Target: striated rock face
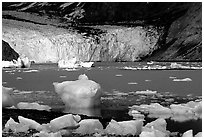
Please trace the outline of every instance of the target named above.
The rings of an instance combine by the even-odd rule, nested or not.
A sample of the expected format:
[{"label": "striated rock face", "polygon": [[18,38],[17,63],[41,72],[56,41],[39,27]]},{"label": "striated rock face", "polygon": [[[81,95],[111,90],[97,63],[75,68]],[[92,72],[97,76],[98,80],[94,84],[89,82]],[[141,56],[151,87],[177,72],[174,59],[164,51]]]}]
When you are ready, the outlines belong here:
[{"label": "striated rock face", "polygon": [[173,22],[170,26],[167,33],[166,42],[161,48],[159,51],[155,51],[153,55],[146,59],[157,60],[202,60],[202,3],[192,3],[190,7],[185,14]]}]

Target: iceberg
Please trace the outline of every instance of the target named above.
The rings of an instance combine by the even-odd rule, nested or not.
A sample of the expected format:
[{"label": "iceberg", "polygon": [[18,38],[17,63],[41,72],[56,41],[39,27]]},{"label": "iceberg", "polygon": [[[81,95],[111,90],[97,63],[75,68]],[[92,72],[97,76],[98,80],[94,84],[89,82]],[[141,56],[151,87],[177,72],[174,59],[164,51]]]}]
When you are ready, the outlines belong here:
[{"label": "iceberg", "polygon": [[9,94],[12,94],[13,93],[13,89],[11,88],[3,87],[2,85],[2,107],[9,107],[16,106],[16,102],[14,98]]},{"label": "iceberg", "polygon": [[25,102],[20,102],[17,104],[17,108],[20,109],[28,109],[43,110],[50,111],[51,107],[47,105],[41,105],[35,102],[31,103]]},{"label": "iceberg", "polygon": [[25,118],[21,116],[18,116],[19,123],[15,122],[12,118],[9,119],[5,125],[5,130],[7,131],[11,130],[16,133],[21,132],[26,132],[24,133],[28,132],[29,129],[34,129],[38,131],[40,131],[42,128],[42,126],[38,123],[35,121],[31,119]]},{"label": "iceberg", "polygon": [[193,130],[189,130],[185,132],[184,132],[182,136],[183,137],[193,137]]},{"label": "iceberg", "polygon": [[61,83],[54,82],[53,84],[54,86],[55,91],[60,97],[64,103],[67,108],[88,108],[100,106],[101,101],[100,100],[102,94],[100,85],[94,81],[87,79],[89,78],[85,75],[80,75],[76,81],[65,81]]},{"label": "iceberg", "polygon": [[185,78],[183,79],[173,79],[173,81],[177,81],[177,82],[181,81],[184,82],[184,81],[188,82],[193,80],[189,78]]},{"label": "iceberg", "polygon": [[77,130],[73,132],[76,133],[77,133],[81,135],[91,135],[91,134],[99,132],[103,130],[103,126],[98,119],[83,119],[85,120],[81,120],[79,123],[80,127],[79,125],[79,128],[75,129]]},{"label": "iceberg", "polygon": [[68,60],[63,60],[63,59],[58,61],[58,67],[61,68],[72,68],[70,69],[74,68],[78,68],[82,67],[86,68],[93,67],[91,66],[95,63],[93,62],[86,62],[78,61],[76,57],[74,57]]},{"label": "iceberg", "polygon": [[142,129],[143,123],[143,121],[141,120],[136,120],[124,121],[118,122],[112,119],[107,126],[105,130],[105,131],[107,134],[120,135],[134,135],[132,136],[138,135],[140,134]]},{"label": "iceberg", "polygon": [[75,120],[78,118],[76,116],[74,119],[74,115],[70,114],[69,114],[62,116],[54,119],[50,121],[50,126],[52,131],[54,132],[58,131],[62,129],[75,129],[79,127],[79,124],[77,122],[79,121]]},{"label": "iceberg", "polygon": [[16,61],[15,59],[11,61],[2,61],[2,67],[7,68],[29,68],[31,65],[31,61],[27,58],[29,57],[24,56],[20,56]]},{"label": "iceberg", "polygon": [[142,129],[142,131],[140,135],[140,137],[165,137],[169,136],[170,132],[166,130],[167,123],[166,122],[163,118],[158,118],[160,119],[156,119],[156,120],[146,124]]}]

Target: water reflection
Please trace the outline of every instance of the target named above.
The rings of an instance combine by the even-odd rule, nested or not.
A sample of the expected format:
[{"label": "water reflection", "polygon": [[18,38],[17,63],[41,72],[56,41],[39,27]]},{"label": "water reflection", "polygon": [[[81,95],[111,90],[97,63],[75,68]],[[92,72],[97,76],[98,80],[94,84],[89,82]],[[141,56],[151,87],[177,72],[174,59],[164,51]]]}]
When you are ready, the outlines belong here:
[{"label": "water reflection", "polygon": [[71,107],[73,108],[67,107],[65,107],[64,112],[67,113],[80,114],[90,116],[95,116],[100,117],[101,115],[101,108],[100,107],[88,108],[77,108]]}]

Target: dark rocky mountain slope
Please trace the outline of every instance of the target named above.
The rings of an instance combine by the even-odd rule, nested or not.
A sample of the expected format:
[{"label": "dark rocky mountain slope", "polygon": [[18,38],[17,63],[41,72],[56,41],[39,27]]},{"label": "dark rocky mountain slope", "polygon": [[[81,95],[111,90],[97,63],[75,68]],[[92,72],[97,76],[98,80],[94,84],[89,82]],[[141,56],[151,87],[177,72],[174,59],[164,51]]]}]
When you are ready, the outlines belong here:
[{"label": "dark rocky mountain slope", "polygon": [[65,3],[58,2],[54,3],[50,2],[40,2],[30,3],[26,2],[20,3],[15,3],[3,2],[2,5],[3,12],[2,13],[3,40],[9,43],[13,49],[19,53],[27,56],[32,60],[36,62],[56,62],[60,59],[66,59],[74,56],[84,61],[136,61],[140,60],[173,61],[202,61],[202,2],[149,2],[137,2],[133,3],[127,2],[75,2]]}]

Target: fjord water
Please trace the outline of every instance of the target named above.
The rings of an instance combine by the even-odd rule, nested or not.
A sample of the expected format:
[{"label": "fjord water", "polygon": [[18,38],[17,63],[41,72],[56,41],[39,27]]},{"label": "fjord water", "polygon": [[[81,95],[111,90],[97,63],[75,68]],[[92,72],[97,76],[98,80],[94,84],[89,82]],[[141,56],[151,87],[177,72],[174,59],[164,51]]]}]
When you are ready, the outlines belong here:
[{"label": "fjord water", "polygon": [[[121,68],[128,66],[137,66],[138,63],[95,63],[95,67],[89,68],[90,69],[84,68],[80,69],[72,70],[59,69],[56,64],[35,64],[30,67],[31,72],[25,72],[29,69],[9,69],[3,70],[2,75],[2,82],[6,82],[5,86],[14,88],[18,90],[37,91],[54,91],[52,83],[55,82],[60,82],[68,80],[76,80],[80,74],[86,74],[90,79],[95,81],[99,83],[102,87],[103,91],[107,93],[112,93],[113,91],[117,91],[126,93],[130,92],[137,91],[151,90],[159,92],[169,92],[181,96],[191,95],[196,96],[202,96],[202,70],[125,70]],[[188,78],[192,79],[192,81],[186,81],[176,82],[172,80],[175,78],[181,79]],[[23,78],[19,81],[17,77]]]},{"label": "fjord water", "polygon": [[[14,88],[14,96],[18,101],[29,102],[38,102],[38,103],[51,106],[53,111],[61,111],[71,113],[77,113],[98,116],[108,119],[114,119],[117,121],[129,120],[133,118],[128,115],[128,107],[134,105],[147,104],[156,102],[165,105],[173,103],[185,103],[192,100],[195,100],[202,97],[202,70],[130,70],[126,70],[123,68],[127,66],[134,67],[147,65],[147,63],[132,62],[128,63],[105,63],[99,62],[94,64],[95,66],[91,68],[84,68],[72,70],[73,69],[61,69],[57,67],[57,64],[34,64],[28,69],[3,69],[2,74],[2,80],[3,86]],[[100,109],[76,110],[77,109],[71,111],[64,109],[64,105],[60,99],[54,91],[53,82],[60,82],[70,80],[77,80],[80,74],[85,74],[92,80],[100,84],[103,90],[104,94],[102,97],[102,105]],[[167,129],[172,132],[176,132],[183,133],[191,128],[195,133],[202,131],[202,119],[198,120],[192,120],[184,122],[176,122],[171,120],[167,120]],[[159,98],[155,98],[154,95],[147,96],[134,94],[137,91],[144,91],[147,90],[158,91],[156,93],[167,94],[166,98],[162,96]],[[187,63],[183,62],[182,65],[201,66],[201,63]],[[190,78],[192,81],[173,81],[174,78],[181,79]],[[155,63],[158,65],[168,65],[171,63]],[[146,122],[156,120],[145,117]],[[173,102],[167,101],[167,97],[171,99],[175,98]],[[132,91],[134,95],[129,95]]]}]

